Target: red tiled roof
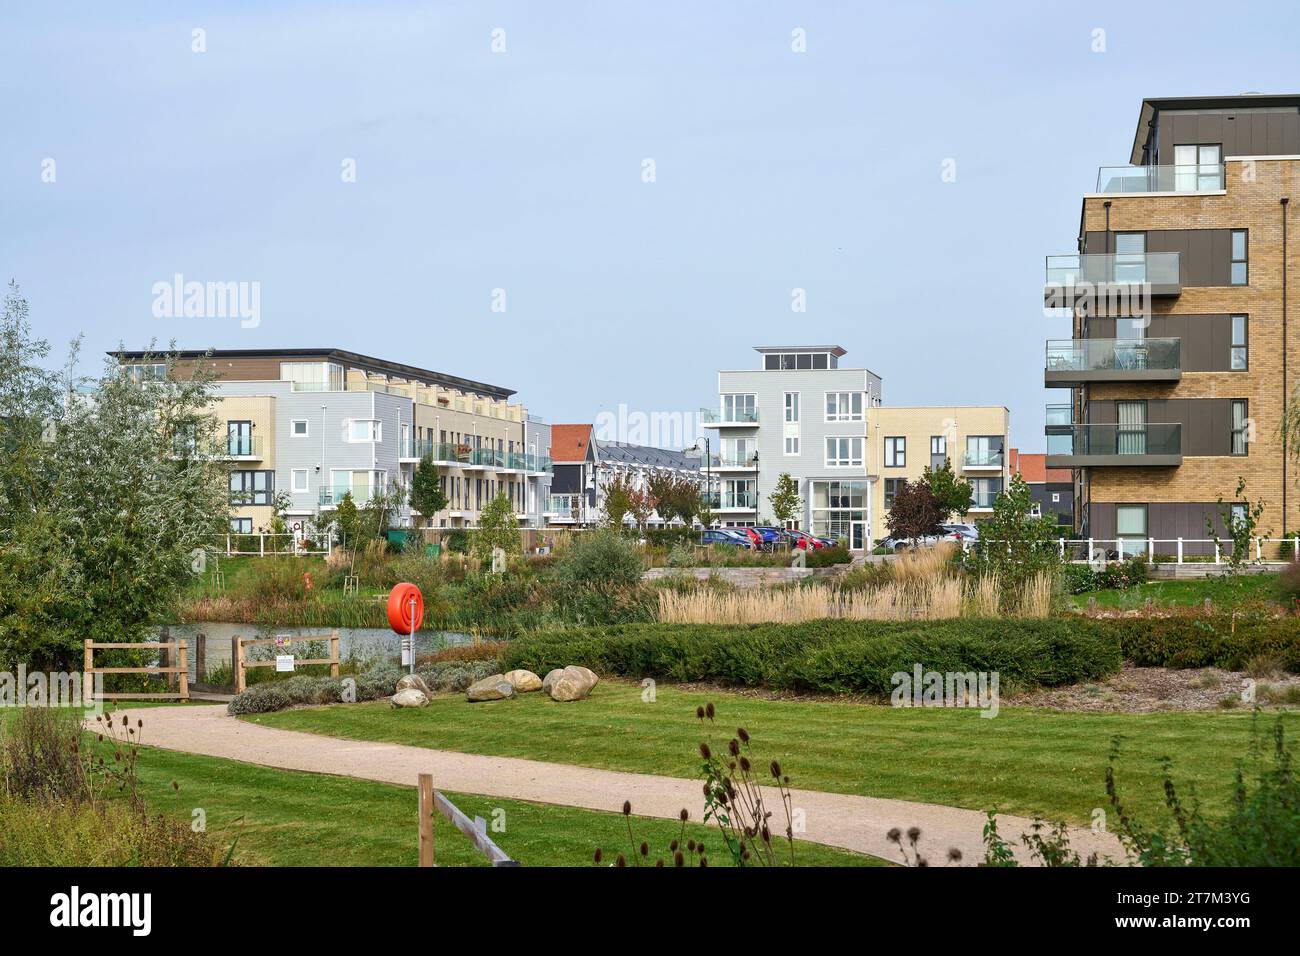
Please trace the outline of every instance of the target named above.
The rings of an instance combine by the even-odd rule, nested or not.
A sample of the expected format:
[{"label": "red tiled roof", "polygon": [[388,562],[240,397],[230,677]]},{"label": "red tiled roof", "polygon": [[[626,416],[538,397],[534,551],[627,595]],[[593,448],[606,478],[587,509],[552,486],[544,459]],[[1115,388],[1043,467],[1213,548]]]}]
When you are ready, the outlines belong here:
[{"label": "red tiled roof", "polygon": [[1011,458],[1010,462],[1012,474],[1019,473],[1025,481],[1032,484],[1039,483],[1068,483],[1072,481],[1072,473],[1070,469],[1047,469],[1045,463],[1045,453],[1021,453],[1013,447],[1010,452]]},{"label": "red tiled roof", "polygon": [[567,462],[582,461],[586,459],[591,438],[592,424],[552,424],[551,429],[551,459],[556,462]]}]

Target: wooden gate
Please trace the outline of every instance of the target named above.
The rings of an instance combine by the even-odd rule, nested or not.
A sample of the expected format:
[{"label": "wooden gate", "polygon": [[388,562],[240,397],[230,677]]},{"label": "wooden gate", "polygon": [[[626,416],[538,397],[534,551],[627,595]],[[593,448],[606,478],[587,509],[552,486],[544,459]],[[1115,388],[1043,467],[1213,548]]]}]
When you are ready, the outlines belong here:
[{"label": "wooden gate", "polygon": [[[188,651],[186,642],[182,640],[175,642],[95,642],[88,639],[84,641],[83,700],[164,699],[189,700],[188,677]],[[129,674],[133,673],[175,675],[175,679],[169,677],[169,685],[177,684],[177,691],[165,693],[108,693],[97,695],[94,689],[94,674]],[[162,655],[162,665],[154,667],[108,667],[96,668],[93,663],[94,649],[142,649],[146,648],[175,651],[177,655],[175,666],[168,663],[172,659],[169,652]]]},{"label": "wooden gate", "polygon": [[235,638],[235,658],[233,666],[236,693],[242,693],[246,688],[246,680],[245,669],[250,668],[276,667],[276,660],[250,662],[246,660],[245,647],[328,640],[330,648],[330,657],[317,659],[295,659],[294,666],[305,665],[330,664],[330,677],[339,678],[340,650],[340,639],[337,629],[327,635],[248,639],[240,637]]}]

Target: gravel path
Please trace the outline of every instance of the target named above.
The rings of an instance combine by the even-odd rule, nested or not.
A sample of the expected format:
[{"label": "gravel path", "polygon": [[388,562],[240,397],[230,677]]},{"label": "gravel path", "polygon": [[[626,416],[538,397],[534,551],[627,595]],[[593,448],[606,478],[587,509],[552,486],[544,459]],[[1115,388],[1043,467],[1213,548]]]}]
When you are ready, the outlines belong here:
[{"label": "gravel path", "polygon": [[[628,799],[636,815],[675,819],[684,806],[697,823],[703,817],[702,785],[694,780],[605,770],[522,759],[469,754],[404,745],[348,740],[260,726],[236,719],[219,706],[190,706],[118,711],[144,721],[140,741],[146,745],[285,769],[333,774],[414,787],[419,772],[431,772],[437,789],[614,812]],[[802,839],[898,861],[898,848],[885,838],[889,828],[921,827],[920,850],[932,865],[944,865],[949,847],[959,848],[967,865],[983,859],[981,833],[986,816],[977,811],[906,801],[798,790],[793,792],[793,806],[805,816]],[[1115,837],[1081,828],[1071,832],[1071,846],[1083,856],[1094,851],[1122,861],[1123,853]],[[1018,838],[1032,823],[1023,817],[999,816],[999,829],[1005,839]],[[785,817],[775,790],[764,795],[780,829]],[[1022,849],[1021,862],[1030,862]]]}]

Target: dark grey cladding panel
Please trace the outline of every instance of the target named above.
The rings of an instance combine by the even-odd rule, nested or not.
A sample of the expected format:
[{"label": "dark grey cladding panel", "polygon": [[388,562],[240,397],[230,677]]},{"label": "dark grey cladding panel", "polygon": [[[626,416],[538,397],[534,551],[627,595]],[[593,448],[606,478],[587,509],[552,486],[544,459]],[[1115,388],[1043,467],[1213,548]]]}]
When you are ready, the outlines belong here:
[{"label": "dark grey cladding panel", "polygon": [[[1180,361],[1182,371],[1229,371],[1231,364],[1231,316],[1227,314],[1158,314],[1152,316],[1145,335],[1150,338],[1180,338]],[[1107,317],[1090,317],[1086,331],[1091,339],[1116,338],[1116,319]]]},{"label": "dark grey cladding panel", "polygon": [[551,494],[574,494],[582,491],[582,479],[581,474],[582,466],[574,464],[569,465],[555,464],[551,484]]},{"label": "dark grey cladding panel", "polygon": [[1300,152],[1300,114],[1293,109],[1277,110],[1224,109],[1201,112],[1163,112],[1160,118],[1159,164],[1168,165],[1174,163],[1174,147],[1178,145],[1221,143],[1223,156],[1294,155]]},{"label": "dark grey cladding panel", "polygon": [[[1151,424],[1166,423],[1182,423],[1182,456],[1231,456],[1231,398],[1199,399],[1171,399],[1155,398],[1147,400],[1147,422]],[[1087,421],[1092,424],[1113,424],[1117,422],[1116,400],[1091,400],[1087,407]]]},{"label": "dark grey cladding panel", "polygon": [[[1176,544],[1173,539],[1185,538],[1184,555],[1213,553],[1213,543],[1193,544],[1189,541],[1208,539],[1207,521],[1211,522],[1220,538],[1227,542],[1228,533],[1216,502],[1161,502],[1149,503],[1141,501],[1109,502],[1093,501],[1089,507],[1089,536],[1099,539],[1114,539],[1116,532],[1116,504],[1147,504],[1148,537],[1157,539],[1157,554],[1176,554]],[[1226,502],[1233,489],[1227,489],[1224,493]]]},{"label": "dark grey cladding panel", "polygon": [[[1186,229],[1182,230],[1147,230],[1147,253],[1176,252],[1180,254],[1180,280],[1183,287],[1199,287],[1229,285],[1230,279],[1231,229]],[[1104,254],[1115,251],[1113,233],[1109,240],[1104,230],[1088,231],[1085,236],[1085,254]]]}]

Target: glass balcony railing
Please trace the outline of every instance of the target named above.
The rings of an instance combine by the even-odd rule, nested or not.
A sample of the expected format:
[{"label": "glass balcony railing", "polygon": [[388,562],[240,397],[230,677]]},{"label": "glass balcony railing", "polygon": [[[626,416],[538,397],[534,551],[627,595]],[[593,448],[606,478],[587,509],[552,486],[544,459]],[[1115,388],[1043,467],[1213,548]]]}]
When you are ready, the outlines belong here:
[{"label": "glass balcony railing", "polygon": [[1224,166],[1220,164],[1193,164],[1185,165],[1100,167],[1096,192],[1126,194],[1160,192],[1194,193],[1220,190],[1224,190]]},{"label": "glass balcony railing", "polygon": [[964,454],[963,461],[964,467],[1001,467],[1005,461],[1005,452],[1001,449],[969,449]]},{"label": "glass balcony railing", "polygon": [[972,489],[972,509],[992,509],[1002,490],[1000,487],[991,487],[984,484],[979,484]]},{"label": "glass balcony railing", "polygon": [[1049,340],[1046,344],[1046,370],[1050,372],[1137,371],[1180,370],[1180,338],[1146,338],[1141,340],[1127,339],[1097,339]]},{"label": "glass balcony railing", "polygon": [[756,495],[752,492],[713,492],[702,495],[701,499],[709,508],[720,509],[754,509],[756,501]]},{"label": "glass balcony railing", "polygon": [[489,468],[505,468],[505,452],[484,448],[473,450],[470,461],[476,465]]},{"label": "glass balcony railing", "polygon": [[261,457],[263,444],[262,436],[252,435],[232,435],[227,436],[224,451],[228,457]]},{"label": "glass balcony railing", "polygon": [[547,500],[546,513],[550,515],[569,516],[575,516],[581,512],[581,495],[550,495]]},{"label": "glass balcony railing", "polygon": [[1050,286],[1077,286],[1083,284],[1144,284],[1179,287],[1180,281],[1180,255],[1176,252],[1096,254],[1048,256],[1046,260],[1046,284]]},{"label": "glass balcony railing", "polygon": [[371,492],[369,487],[361,486],[354,487],[347,484],[340,484],[331,486],[321,486],[318,495],[318,501],[320,505],[336,505],[350,492],[354,503],[359,507],[368,502]]},{"label": "glass balcony railing", "polygon": [[1110,424],[1075,424],[1061,427],[1055,434],[1048,433],[1048,454],[1078,456],[1181,456],[1181,423],[1159,423],[1139,425]]},{"label": "glass balcony railing", "polygon": [[1046,406],[1045,420],[1048,427],[1057,426],[1067,426],[1072,424],[1073,408],[1070,404],[1050,404]]},{"label": "glass balcony railing", "polygon": [[700,411],[701,422],[705,424],[755,424],[759,422],[757,409],[702,409]]},{"label": "glass balcony railing", "polygon": [[710,456],[710,466],[714,468],[745,468],[750,469],[757,468],[757,462],[753,452],[739,453],[730,452]]}]

